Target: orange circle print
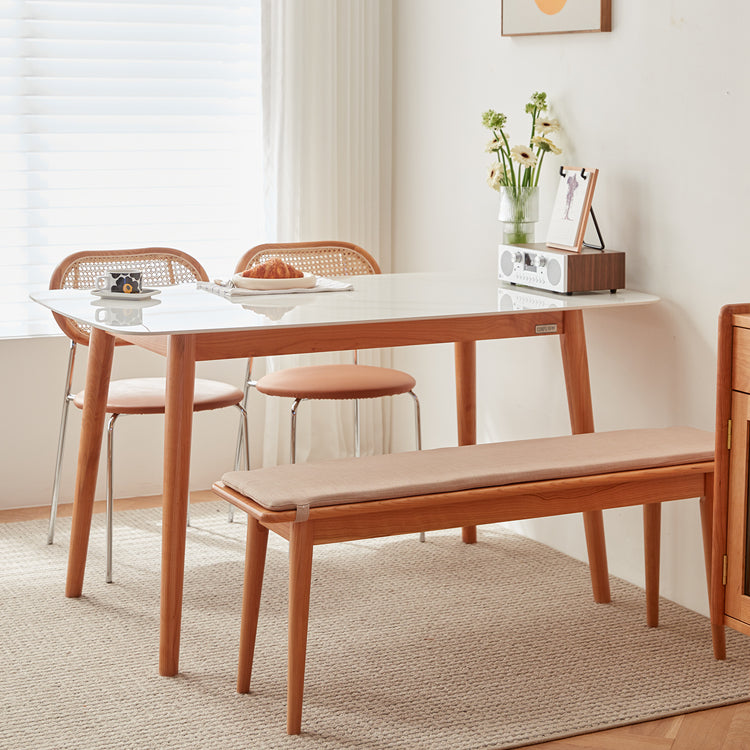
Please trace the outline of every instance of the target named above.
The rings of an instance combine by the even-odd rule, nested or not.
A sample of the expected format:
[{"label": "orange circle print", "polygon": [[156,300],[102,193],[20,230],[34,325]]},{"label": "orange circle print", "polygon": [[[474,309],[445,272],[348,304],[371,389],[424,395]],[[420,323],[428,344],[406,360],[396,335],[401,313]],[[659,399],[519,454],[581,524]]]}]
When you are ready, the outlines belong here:
[{"label": "orange circle print", "polygon": [[536,4],[542,12],[551,15],[558,13],[563,8],[567,1],[568,0],[535,0]]}]

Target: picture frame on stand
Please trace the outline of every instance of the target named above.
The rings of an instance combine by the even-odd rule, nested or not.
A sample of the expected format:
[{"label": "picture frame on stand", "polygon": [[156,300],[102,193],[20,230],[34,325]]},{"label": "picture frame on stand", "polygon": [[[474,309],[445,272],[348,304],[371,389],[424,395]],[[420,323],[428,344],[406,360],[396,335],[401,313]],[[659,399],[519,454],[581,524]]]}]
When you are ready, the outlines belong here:
[{"label": "picture frame on stand", "polygon": [[567,166],[560,168],[560,177],[550,219],[546,243],[547,247],[577,252],[581,252],[588,219],[591,210],[593,195],[598,175],[598,169]]}]

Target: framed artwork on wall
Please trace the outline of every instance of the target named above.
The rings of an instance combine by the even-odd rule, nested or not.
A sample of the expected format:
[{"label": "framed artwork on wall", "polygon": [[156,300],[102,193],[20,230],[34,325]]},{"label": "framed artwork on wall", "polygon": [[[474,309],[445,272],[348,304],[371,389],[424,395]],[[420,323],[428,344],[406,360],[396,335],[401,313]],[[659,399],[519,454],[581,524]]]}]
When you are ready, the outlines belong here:
[{"label": "framed artwork on wall", "polygon": [[502,36],[513,36],[543,34],[611,31],[611,0],[501,0]]},{"label": "framed artwork on wall", "polygon": [[561,167],[557,192],[549,224],[546,246],[553,248],[580,252],[584,243],[584,237],[599,169],[572,167]]}]

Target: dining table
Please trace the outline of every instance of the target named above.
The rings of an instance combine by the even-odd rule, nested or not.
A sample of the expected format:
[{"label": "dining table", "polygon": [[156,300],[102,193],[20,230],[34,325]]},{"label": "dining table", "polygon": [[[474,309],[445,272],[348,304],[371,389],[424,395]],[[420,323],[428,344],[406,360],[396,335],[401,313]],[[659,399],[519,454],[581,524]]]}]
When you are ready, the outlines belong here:
[{"label": "dining table", "polygon": [[[507,284],[493,277],[439,272],[414,272],[340,278],[343,287],[239,295],[213,284],[194,284],[165,287],[147,300],[102,299],[86,290],[48,290],[32,294],[32,299],[54,312],[91,328],[65,590],[66,597],[82,596],[108,388],[116,338],[166,357],[166,402],[163,471],[159,673],[168,677],[178,674],[180,642],[193,409],[192,405],[196,362],[301,353],[374,349],[452,343],[454,350],[457,444],[476,443],[476,342],[497,339],[558,336],[572,434],[595,431],[583,314],[586,310],[633,307],[658,302],[657,296],[627,289],[567,295]],[[594,601],[609,602],[610,596],[602,511],[584,513],[584,525]],[[463,528],[461,537],[466,544],[476,542],[476,528]]]}]

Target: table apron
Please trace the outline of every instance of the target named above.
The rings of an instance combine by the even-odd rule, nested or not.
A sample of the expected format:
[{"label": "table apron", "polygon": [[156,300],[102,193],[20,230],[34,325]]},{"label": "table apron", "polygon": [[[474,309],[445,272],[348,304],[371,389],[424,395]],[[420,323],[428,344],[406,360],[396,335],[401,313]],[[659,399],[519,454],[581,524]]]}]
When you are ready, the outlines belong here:
[{"label": "table apron", "polygon": [[[192,336],[195,341],[195,355],[197,361],[302,353],[355,350],[498,339],[555,335],[564,334],[565,311],[542,311],[511,315],[500,314],[421,320],[382,321],[294,327],[286,326],[272,329],[178,334]],[[117,334],[120,339],[166,357],[169,335]]]}]

